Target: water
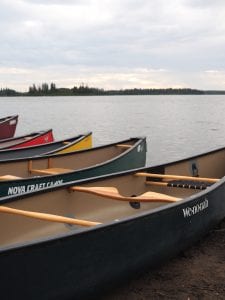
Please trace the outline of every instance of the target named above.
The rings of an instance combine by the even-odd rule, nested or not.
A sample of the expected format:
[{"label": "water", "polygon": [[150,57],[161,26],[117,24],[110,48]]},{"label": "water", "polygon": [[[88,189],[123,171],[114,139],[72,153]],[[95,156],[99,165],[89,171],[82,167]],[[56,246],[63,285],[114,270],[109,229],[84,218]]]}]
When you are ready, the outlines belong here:
[{"label": "water", "polygon": [[19,120],[16,135],[19,135],[38,130],[53,128],[55,139],[61,139],[65,137],[69,137],[89,131],[93,131],[93,141],[95,146],[104,144],[136,136],[146,136],[148,145],[147,164],[150,165],[171,161],[207,151],[220,147],[225,146],[225,96],[204,95],[200,96],[188,96],[118,96],[84,97],[30,97],[0,98],[0,116],[2,117],[13,114],[19,114]]}]

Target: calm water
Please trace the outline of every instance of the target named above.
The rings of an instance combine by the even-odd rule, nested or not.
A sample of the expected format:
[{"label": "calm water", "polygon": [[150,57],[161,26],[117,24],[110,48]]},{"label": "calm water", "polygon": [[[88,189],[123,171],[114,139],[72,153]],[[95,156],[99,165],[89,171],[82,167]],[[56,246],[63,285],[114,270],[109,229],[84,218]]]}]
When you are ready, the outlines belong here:
[{"label": "calm water", "polygon": [[11,98],[0,98],[0,103],[1,107],[0,114],[2,117],[13,114],[19,114],[19,121],[16,134],[19,135],[38,130],[53,128],[55,139],[60,139],[89,131],[93,131],[93,139],[94,145],[99,145],[124,139],[136,136],[146,136],[148,145],[148,165],[164,162],[211,150],[219,146],[225,146],[225,96],[110,96],[95,97],[33,97],[25,98],[21,97]]}]

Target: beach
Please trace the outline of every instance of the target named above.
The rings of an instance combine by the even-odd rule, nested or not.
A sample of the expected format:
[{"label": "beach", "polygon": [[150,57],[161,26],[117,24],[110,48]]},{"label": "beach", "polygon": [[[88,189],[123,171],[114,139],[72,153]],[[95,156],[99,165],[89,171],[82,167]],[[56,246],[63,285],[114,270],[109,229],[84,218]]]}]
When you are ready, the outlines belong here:
[{"label": "beach", "polygon": [[115,288],[102,298],[105,300],[129,300],[160,299],[183,299],[187,300],[208,299],[215,299],[219,300],[225,299],[225,219],[224,221],[211,231],[197,243],[183,252],[178,256],[172,259],[162,266],[157,268],[135,276],[120,287]]}]

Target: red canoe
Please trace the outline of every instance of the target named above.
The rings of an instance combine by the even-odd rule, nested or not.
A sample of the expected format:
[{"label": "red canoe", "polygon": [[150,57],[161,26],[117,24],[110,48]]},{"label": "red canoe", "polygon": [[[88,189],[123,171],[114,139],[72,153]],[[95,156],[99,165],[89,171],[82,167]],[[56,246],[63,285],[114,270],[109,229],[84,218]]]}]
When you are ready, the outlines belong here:
[{"label": "red canoe", "polygon": [[25,147],[38,145],[52,142],[54,141],[53,132],[52,134],[52,129],[48,129],[50,130],[36,132],[26,135],[8,139],[0,140],[0,150],[5,149],[13,149]]},{"label": "red canoe", "polygon": [[13,115],[15,116],[10,116],[2,118],[0,118],[0,140],[10,138],[14,136],[18,120],[18,115]]}]

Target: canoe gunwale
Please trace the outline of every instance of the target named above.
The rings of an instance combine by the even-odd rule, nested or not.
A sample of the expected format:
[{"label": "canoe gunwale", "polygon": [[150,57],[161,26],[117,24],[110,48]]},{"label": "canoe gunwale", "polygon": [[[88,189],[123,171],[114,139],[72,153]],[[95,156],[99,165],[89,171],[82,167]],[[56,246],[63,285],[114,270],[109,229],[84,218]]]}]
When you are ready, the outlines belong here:
[{"label": "canoe gunwale", "polygon": [[11,115],[13,116],[9,116],[2,118],[0,118],[0,126],[3,122],[3,124],[6,122],[10,121],[14,119],[18,119],[18,115]]}]

